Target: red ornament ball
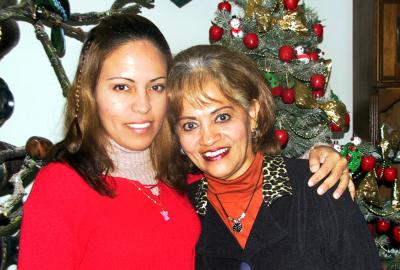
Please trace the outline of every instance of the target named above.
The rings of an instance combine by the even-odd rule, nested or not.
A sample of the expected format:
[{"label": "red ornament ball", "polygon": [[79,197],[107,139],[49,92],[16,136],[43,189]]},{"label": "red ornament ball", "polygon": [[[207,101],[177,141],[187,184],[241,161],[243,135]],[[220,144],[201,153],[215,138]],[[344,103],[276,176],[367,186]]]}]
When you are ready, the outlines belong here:
[{"label": "red ornament ball", "polygon": [[248,49],[255,49],[257,48],[259,44],[259,40],[257,34],[253,33],[249,33],[244,36],[243,41],[245,45]]},{"label": "red ornament ball", "polygon": [[283,88],[280,86],[275,86],[277,87],[273,87],[271,90],[271,94],[275,97],[281,96],[281,95]]},{"label": "red ornament ball", "polygon": [[363,171],[368,172],[372,170],[375,167],[376,161],[375,157],[371,155],[367,156],[363,156],[361,160],[361,167]]},{"label": "red ornament ball", "polygon": [[400,226],[394,226],[392,230],[392,234],[393,238],[396,242],[400,243]]},{"label": "red ornament ball", "polygon": [[279,57],[281,61],[289,63],[287,62],[289,62],[295,57],[296,53],[294,49],[290,46],[287,45],[283,46],[279,49]]},{"label": "red ornament ball", "polygon": [[338,125],[334,123],[330,123],[329,126],[332,132],[341,132],[342,130],[342,128],[338,126]]},{"label": "red ornament ball", "polygon": [[298,6],[298,4],[299,0],[284,0],[283,3],[286,9],[290,11],[295,10]]},{"label": "red ornament ball", "polygon": [[223,28],[220,27],[216,25],[212,25],[209,30],[209,37],[210,41],[214,42],[219,41],[222,37],[224,32]]},{"label": "red ornament ball", "polygon": [[323,38],[323,28],[322,24],[318,23],[318,24],[313,25],[313,30],[315,34],[318,38]]},{"label": "red ornament ball", "polygon": [[218,10],[221,11],[227,11],[229,14],[231,11],[231,4],[229,2],[225,1],[221,2],[218,5]]},{"label": "red ornament ball", "polygon": [[287,131],[285,130],[275,130],[274,133],[275,138],[276,138],[282,147],[285,147],[288,141],[289,137],[289,135]]},{"label": "red ornament ball", "polygon": [[383,176],[384,178],[387,182],[392,183],[397,179],[397,169],[398,168],[389,166],[385,168],[384,167]]},{"label": "red ornament ball", "polygon": [[312,93],[314,97],[314,98],[318,98],[323,97],[325,93],[324,90],[313,90]]},{"label": "red ornament ball", "polygon": [[376,223],[376,228],[377,232],[382,233],[387,233],[390,229],[391,224],[390,223],[388,220],[383,219],[379,219]]},{"label": "red ornament ball", "polygon": [[319,90],[324,89],[325,85],[325,76],[321,74],[313,74],[310,79],[310,84],[311,88]]},{"label": "red ornament ball", "polygon": [[375,168],[375,173],[377,177],[377,179],[382,179],[383,177],[383,168],[381,166],[377,166],[376,170]]},{"label": "red ornament ball", "polygon": [[345,126],[348,128],[350,125],[350,116],[348,112],[346,112],[345,117]]},{"label": "red ornament ball", "polygon": [[311,61],[317,61],[319,60],[319,56],[317,52],[313,51],[314,52],[309,52],[308,54],[310,58]]},{"label": "red ornament ball", "polygon": [[283,103],[287,104],[291,104],[294,103],[295,99],[295,90],[290,88],[283,88],[281,92],[281,96]]}]

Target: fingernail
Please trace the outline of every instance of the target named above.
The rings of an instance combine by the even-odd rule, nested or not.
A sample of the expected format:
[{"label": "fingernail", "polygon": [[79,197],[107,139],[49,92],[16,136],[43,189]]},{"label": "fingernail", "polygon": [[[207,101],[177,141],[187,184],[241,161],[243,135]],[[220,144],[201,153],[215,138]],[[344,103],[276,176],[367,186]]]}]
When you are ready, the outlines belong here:
[{"label": "fingernail", "polygon": [[338,192],[334,192],[333,197],[335,198],[333,199],[338,199],[339,197],[339,193]]},{"label": "fingernail", "polygon": [[317,190],[317,193],[320,195],[324,194],[324,192],[323,188],[319,187]]},{"label": "fingernail", "polygon": [[314,186],[314,182],[310,180],[308,182],[308,186],[310,187]]},{"label": "fingernail", "polygon": [[315,173],[318,169],[319,168],[318,165],[312,165],[310,168],[311,172]]}]

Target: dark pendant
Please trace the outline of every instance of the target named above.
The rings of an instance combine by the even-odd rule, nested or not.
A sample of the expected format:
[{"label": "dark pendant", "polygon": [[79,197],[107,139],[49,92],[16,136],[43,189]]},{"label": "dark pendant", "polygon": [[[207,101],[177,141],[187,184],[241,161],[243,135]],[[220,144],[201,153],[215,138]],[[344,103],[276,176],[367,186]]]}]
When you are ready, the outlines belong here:
[{"label": "dark pendant", "polygon": [[235,231],[236,233],[240,233],[243,229],[243,225],[238,221],[239,222],[234,222],[234,224],[232,228],[234,232]]}]

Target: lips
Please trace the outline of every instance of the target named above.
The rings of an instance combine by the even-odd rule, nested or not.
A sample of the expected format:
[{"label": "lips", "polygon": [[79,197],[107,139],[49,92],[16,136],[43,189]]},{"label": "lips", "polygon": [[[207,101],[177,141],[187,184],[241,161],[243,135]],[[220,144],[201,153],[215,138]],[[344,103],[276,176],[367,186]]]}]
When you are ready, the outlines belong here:
[{"label": "lips", "polygon": [[151,122],[147,121],[138,123],[140,122],[131,123],[127,124],[128,127],[138,133],[145,133],[150,127],[151,126]]},{"label": "lips", "polygon": [[202,156],[206,161],[214,161],[219,160],[225,157],[229,152],[229,148],[228,148],[224,147],[226,148],[221,148],[213,150],[209,150],[209,151],[203,153]]}]

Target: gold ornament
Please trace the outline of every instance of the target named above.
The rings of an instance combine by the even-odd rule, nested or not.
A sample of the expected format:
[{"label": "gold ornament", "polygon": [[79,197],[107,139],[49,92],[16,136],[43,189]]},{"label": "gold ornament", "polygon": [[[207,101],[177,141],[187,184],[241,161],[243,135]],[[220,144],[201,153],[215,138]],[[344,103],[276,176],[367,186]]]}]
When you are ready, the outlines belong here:
[{"label": "gold ornament", "polygon": [[314,109],[318,108],[318,106],[317,102],[311,93],[311,92],[304,84],[299,81],[298,80],[295,87],[296,99],[296,104],[299,108],[306,109]]},{"label": "gold ornament", "polygon": [[369,172],[361,182],[358,187],[358,188],[356,192],[357,198],[358,198],[365,201],[365,202],[379,207],[383,207],[384,204],[379,192],[377,181],[373,173],[374,172]]},{"label": "gold ornament", "polygon": [[322,63],[324,65],[325,69],[324,75],[325,77],[325,90],[324,88],[325,92],[330,78],[332,66],[332,60],[330,59],[325,59],[327,60],[323,60]]},{"label": "gold ornament", "polygon": [[381,152],[384,160],[386,161],[390,160],[391,156],[389,155],[396,153],[399,146],[400,140],[400,135],[399,131],[395,130],[391,130],[387,125],[383,124],[380,128],[380,137],[381,137],[380,141],[378,145],[381,148]]},{"label": "gold ornament", "polygon": [[341,101],[337,100],[332,100],[325,103],[319,104],[319,108],[323,110],[327,115],[329,120],[339,126],[339,127],[344,128],[345,126],[345,120],[346,108],[344,104]]},{"label": "gold ornament", "polygon": [[396,178],[393,186],[392,193],[392,207],[394,210],[399,211],[400,209],[400,192],[398,184],[398,179]]},{"label": "gold ornament", "polygon": [[304,16],[305,15],[301,16],[301,11],[299,14],[299,11],[294,11],[283,16],[283,18],[277,21],[277,24],[284,30],[291,30],[297,33],[299,33],[303,34],[308,32],[308,30],[305,26],[304,20]]},{"label": "gold ornament", "polygon": [[268,9],[259,5],[260,6],[256,6],[254,10],[254,14],[256,19],[257,24],[258,32],[263,33],[267,32],[271,28],[272,24],[272,12]]},{"label": "gold ornament", "polygon": [[257,27],[259,32],[264,33],[268,31],[271,27],[273,23],[272,20],[272,12],[274,11],[267,8],[262,5],[263,1],[264,0],[250,0],[247,5],[245,13],[245,17],[250,18],[254,15],[257,23]]},{"label": "gold ornament", "polygon": [[295,100],[297,106],[303,109],[314,109],[318,108],[324,111],[328,117],[329,121],[334,123],[343,129],[345,126],[345,120],[346,108],[344,104],[340,101],[333,100],[323,103],[319,104],[316,100],[312,95],[310,90],[301,82],[297,81],[295,86],[296,96],[296,102]]}]

